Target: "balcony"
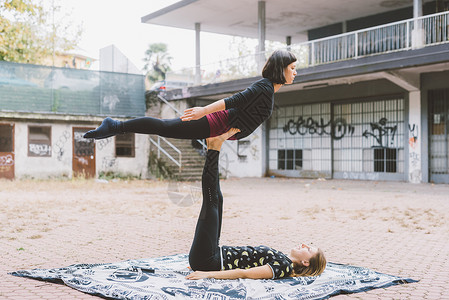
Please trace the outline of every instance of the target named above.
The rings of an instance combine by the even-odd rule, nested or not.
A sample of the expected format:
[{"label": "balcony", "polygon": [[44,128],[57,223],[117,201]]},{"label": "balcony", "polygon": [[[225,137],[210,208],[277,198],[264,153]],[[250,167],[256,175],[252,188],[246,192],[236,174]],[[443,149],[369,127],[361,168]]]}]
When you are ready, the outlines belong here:
[{"label": "balcony", "polygon": [[[292,45],[287,48],[294,53],[298,59],[297,64],[297,69],[305,69],[332,63],[341,62],[391,53],[424,48],[449,42],[449,12],[443,12],[414,19],[410,19],[402,21],[333,36]],[[259,76],[262,67],[265,61],[271,53],[264,52],[240,57],[223,60],[210,64],[185,69],[167,74],[167,80],[188,82],[191,87],[226,82]]]}]

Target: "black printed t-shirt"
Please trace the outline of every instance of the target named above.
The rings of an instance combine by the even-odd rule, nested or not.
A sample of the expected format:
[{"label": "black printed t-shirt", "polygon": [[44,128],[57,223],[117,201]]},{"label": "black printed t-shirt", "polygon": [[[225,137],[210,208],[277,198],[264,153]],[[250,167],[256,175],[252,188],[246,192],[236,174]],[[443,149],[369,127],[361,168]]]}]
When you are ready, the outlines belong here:
[{"label": "black printed t-shirt", "polygon": [[238,128],[242,131],[235,135],[235,139],[241,139],[249,135],[266,120],[271,116],[274,106],[274,88],[273,83],[268,79],[264,78],[255,82],[250,86],[244,90],[224,99],[225,104],[225,108],[229,113],[229,124],[231,128]]},{"label": "black printed t-shirt", "polygon": [[240,269],[248,269],[254,267],[266,265],[268,264],[271,268],[273,273],[272,279],[277,279],[287,277],[290,275],[293,269],[293,263],[286,255],[281,252],[269,247],[261,245],[256,247],[246,246],[240,247],[222,246],[223,270]]}]

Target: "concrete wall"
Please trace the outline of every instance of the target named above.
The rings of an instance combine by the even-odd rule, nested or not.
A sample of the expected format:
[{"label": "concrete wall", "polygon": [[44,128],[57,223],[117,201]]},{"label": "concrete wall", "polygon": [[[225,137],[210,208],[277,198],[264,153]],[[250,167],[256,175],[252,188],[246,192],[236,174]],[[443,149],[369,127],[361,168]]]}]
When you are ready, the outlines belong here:
[{"label": "concrete wall", "polygon": [[[73,138],[72,127],[86,127],[86,125],[80,124],[76,124],[41,122],[37,123],[29,122],[19,122],[15,121],[15,143],[14,147],[15,151],[15,178],[38,178],[43,179],[51,177],[72,177]],[[115,137],[97,141],[95,146],[96,155],[95,159],[96,167],[96,177],[101,172],[112,172],[124,175],[140,176],[147,179],[147,171],[149,144],[148,136],[136,134],[135,139],[135,157],[115,157]],[[43,126],[51,126],[51,156],[47,157],[32,157],[28,156],[28,125]]]},{"label": "concrete wall", "polygon": [[[14,147],[15,151],[15,178],[22,178],[29,177],[36,178],[61,177],[71,177],[72,169],[72,126],[68,124],[60,124],[24,122],[14,122],[15,126],[15,143]],[[50,157],[32,157],[28,156],[28,126],[51,126],[51,130],[52,152]]]},{"label": "concrete wall", "polygon": [[148,178],[148,168],[149,146],[148,135],[136,134],[135,137],[135,157],[115,157],[115,138],[113,137],[106,139],[96,141],[96,169],[97,177],[100,172],[111,172],[124,175],[129,174],[135,176],[140,176],[143,178]]},{"label": "concrete wall", "polygon": [[228,177],[262,177],[265,175],[264,166],[263,142],[262,125],[252,134],[243,140],[237,141],[226,141],[222,148],[220,156],[220,172],[222,176]]}]

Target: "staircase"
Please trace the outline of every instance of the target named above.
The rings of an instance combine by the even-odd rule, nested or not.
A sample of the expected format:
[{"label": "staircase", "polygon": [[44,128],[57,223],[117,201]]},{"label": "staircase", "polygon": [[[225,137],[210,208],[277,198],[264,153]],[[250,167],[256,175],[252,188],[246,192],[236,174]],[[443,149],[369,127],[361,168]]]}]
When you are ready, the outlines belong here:
[{"label": "staircase", "polygon": [[[173,139],[167,138],[168,141],[181,151],[181,168],[178,166],[164,155],[161,155],[160,157],[172,171],[173,174],[175,174],[177,180],[184,181],[200,181],[202,174],[205,159],[205,155],[201,155],[201,150],[195,149],[192,145],[192,140],[177,139]],[[179,158],[179,154],[173,149],[169,147],[164,147],[164,150],[177,160]],[[153,146],[150,149],[150,151],[157,151],[157,147]],[[150,136],[155,140],[157,139],[157,136]]]},{"label": "staircase", "polygon": [[[192,144],[192,140],[174,139],[167,138],[165,139],[178,149],[181,153],[181,161],[177,162],[181,164],[181,168],[164,154],[159,155],[159,159],[170,169],[170,173],[174,174],[177,180],[186,181],[200,181],[205,160],[205,156],[200,154],[202,151],[194,148]],[[147,115],[156,116],[160,116],[162,103],[163,103],[175,111],[179,115],[183,114],[168,102],[158,93],[150,92],[146,92],[147,105]],[[161,146],[169,155],[177,161],[179,160],[179,153],[165,143]],[[158,149],[155,145],[151,144],[150,150],[158,154]],[[157,141],[157,136],[151,135],[150,137],[155,141]]]}]

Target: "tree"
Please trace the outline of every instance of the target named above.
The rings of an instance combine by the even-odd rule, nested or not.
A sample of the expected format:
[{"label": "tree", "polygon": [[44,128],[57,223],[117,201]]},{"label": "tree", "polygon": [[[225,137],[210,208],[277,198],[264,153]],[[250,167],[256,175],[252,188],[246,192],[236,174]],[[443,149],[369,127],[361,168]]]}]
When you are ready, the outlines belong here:
[{"label": "tree", "polygon": [[73,49],[78,42],[82,32],[81,27],[75,28],[65,16],[59,19],[57,15],[61,12],[61,7],[52,1],[50,7],[46,8],[39,0],[0,0],[0,60],[24,63],[31,63],[36,64],[41,63],[47,58],[56,53]]},{"label": "tree", "polygon": [[147,77],[150,81],[155,82],[160,80],[164,80],[167,72],[171,70],[170,68],[172,57],[168,54],[167,50],[167,45],[163,43],[156,43],[148,45],[150,46],[145,52],[144,63],[145,61],[144,69],[147,73]]}]

